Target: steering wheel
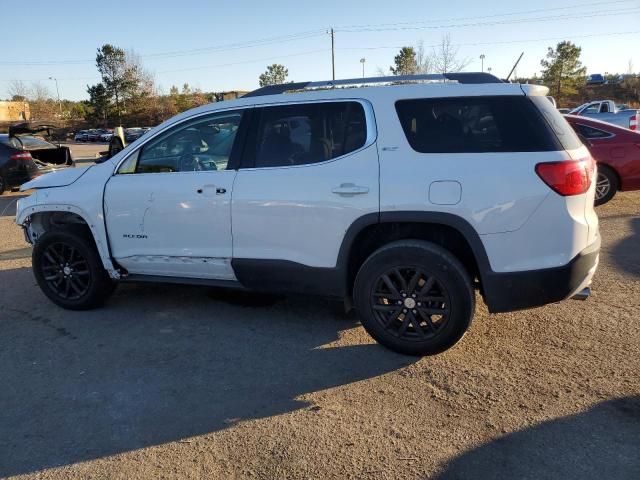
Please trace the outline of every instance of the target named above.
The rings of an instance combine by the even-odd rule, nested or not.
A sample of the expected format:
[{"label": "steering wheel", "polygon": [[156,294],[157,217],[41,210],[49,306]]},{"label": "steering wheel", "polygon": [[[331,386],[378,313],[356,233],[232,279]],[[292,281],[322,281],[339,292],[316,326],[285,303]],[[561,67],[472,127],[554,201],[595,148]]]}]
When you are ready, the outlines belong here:
[{"label": "steering wheel", "polygon": [[178,171],[198,171],[202,170],[202,166],[196,157],[192,153],[188,153],[181,156],[178,161]]}]

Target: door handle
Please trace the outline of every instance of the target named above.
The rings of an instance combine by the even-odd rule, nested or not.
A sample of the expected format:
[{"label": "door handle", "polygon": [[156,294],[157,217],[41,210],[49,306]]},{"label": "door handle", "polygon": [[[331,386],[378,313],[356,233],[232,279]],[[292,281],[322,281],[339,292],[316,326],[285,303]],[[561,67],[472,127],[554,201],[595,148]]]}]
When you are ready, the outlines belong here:
[{"label": "door handle", "polygon": [[197,189],[196,192],[199,194],[203,194],[206,196],[221,195],[226,193],[226,188],[220,187],[216,187],[215,185],[207,184]]},{"label": "door handle", "polygon": [[369,192],[369,188],[365,186],[359,186],[352,183],[343,183],[338,187],[334,187],[331,192],[343,196],[351,196],[361,194],[365,194]]}]

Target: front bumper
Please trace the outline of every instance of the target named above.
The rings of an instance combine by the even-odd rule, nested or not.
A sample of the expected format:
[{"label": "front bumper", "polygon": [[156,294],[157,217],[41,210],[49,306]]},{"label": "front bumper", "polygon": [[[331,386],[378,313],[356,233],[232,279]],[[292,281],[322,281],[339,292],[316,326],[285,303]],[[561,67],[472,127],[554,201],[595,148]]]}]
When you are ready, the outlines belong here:
[{"label": "front bumper", "polygon": [[571,297],[590,285],[599,261],[599,252],[601,241],[599,234],[595,241],[565,265],[553,268],[525,271],[502,273],[491,272],[484,275],[482,279],[484,299],[490,312],[494,313],[511,311],[536,307],[560,301]]}]

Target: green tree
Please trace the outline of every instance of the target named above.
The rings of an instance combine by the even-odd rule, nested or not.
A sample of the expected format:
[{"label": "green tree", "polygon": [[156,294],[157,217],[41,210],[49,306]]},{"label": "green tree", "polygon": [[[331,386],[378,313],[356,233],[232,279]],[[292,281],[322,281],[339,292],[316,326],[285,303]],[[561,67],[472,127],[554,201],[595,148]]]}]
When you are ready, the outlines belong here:
[{"label": "green tree", "polygon": [[270,85],[283,84],[286,80],[288,76],[288,69],[284,65],[278,64],[273,64],[268,66],[267,65],[267,70],[259,76],[259,84],[261,87]]},{"label": "green tree", "polygon": [[87,92],[90,98],[87,103],[89,108],[88,117],[95,120],[106,124],[110,105],[111,103],[109,94],[106,88],[101,82],[92,86],[87,86]]},{"label": "green tree", "polygon": [[541,60],[543,83],[550,88],[552,95],[554,95],[557,101],[565,100],[578,92],[578,87],[584,85],[585,81],[586,67],[583,67],[580,61],[581,48],[568,41],[561,41],[554,49],[549,46],[547,55],[545,59]]},{"label": "green tree", "polygon": [[417,73],[418,69],[418,63],[416,57],[416,53],[413,47],[402,47],[399,53],[395,56],[394,61],[395,67],[391,65],[390,70],[393,75],[411,75]]},{"label": "green tree", "polygon": [[138,78],[136,66],[128,62],[126,52],[122,49],[109,44],[106,44],[97,50],[96,61],[97,68],[102,78],[102,82],[108,94],[115,99],[115,105],[118,118],[118,123],[121,123],[121,105],[122,101],[134,95],[138,85]]}]

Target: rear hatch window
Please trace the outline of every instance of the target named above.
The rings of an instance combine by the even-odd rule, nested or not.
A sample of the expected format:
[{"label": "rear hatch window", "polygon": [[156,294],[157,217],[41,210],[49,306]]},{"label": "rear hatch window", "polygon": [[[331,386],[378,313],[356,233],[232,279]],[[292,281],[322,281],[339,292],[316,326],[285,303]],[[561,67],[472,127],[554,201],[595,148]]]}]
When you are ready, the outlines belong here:
[{"label": "rear hatch window", "polygon": [[[473,153],[496,152],[534,152],[563,150],[567,148],[560,140],[560,136],[550,124],[556,117],[551,117],[545,121],[546,114],[528,97],[524,96],[490,96],[412,99],[396,101],[396,110],[406,137],[412,148],[421,153]],[[579,141],[562,116],[558,113],[560,119],[580,146]],[[549,101],[544,97],[537,97],[545,103],[544,107],[555,110]]]}]

